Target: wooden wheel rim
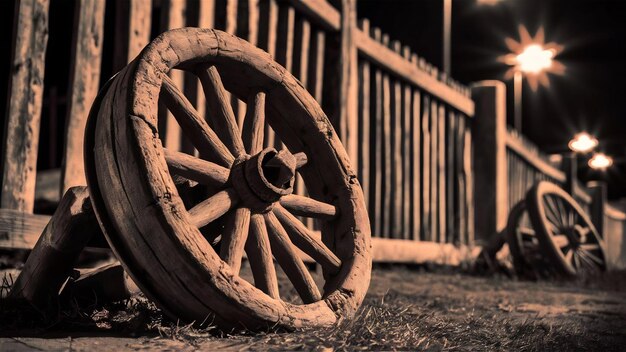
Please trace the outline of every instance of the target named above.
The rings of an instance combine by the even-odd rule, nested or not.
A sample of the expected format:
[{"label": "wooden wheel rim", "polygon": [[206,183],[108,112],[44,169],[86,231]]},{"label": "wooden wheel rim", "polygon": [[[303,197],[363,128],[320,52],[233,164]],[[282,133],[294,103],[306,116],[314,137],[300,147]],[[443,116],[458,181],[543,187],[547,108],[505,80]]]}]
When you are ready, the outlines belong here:
[{"label": "wooden wheel rim", "polygon": [[536,264],[542,265],[539,260],[533,260],[532,256],[537,256],[540,248],[536,248],[535,251],[529,251],[528,244],[531,241],[523,235],[528,236],[531,230],[534,234],[534,229],[522,228],[522,221],[527,211],[525,200],[521,200],[510,211],[507,223],[506,234],[506,240],[508,244],[513,261],[513,265],[517,276],[535,279],[539,276],[543,276],[544,269],[535,267]]},{"label": "wooden wheel rim", "polygon": [[[591,271],[606,270],[606,257],[604,245],[595,227],[577,202],[566,192],[555,184],[545,181],[541,181],[528,191],[526,204],[530,219],[540,244],[542,251],[558,273],[567,276],[575,276],[581,273],[582,264],[576,266],[572,263],[573,257],[569,257],[567,253],[574,252],[571,242],[567,242],[568,249],[564,253],[561,238],[557,241],[557,237],[562,235],[554,233],[556,228],[551,224],[556,221],[548,218],[560,217],[554,214],[554,207],[565,207],[563,214],[569,210],[568,214],[572,214],[573,220],[564,219],[562,223],[582,224],[588,231],[583,244],[594,245],[593,251],[594,259],[585,258],[585,267]],[[568,231],[564,227],[555,231],[561,232]],[[554,200],[561,202],[561,206],[553,204]]]},{"label": "wooden wheel rim", "polygon": [[[163,33],[143,50],[139,57],[125,68],[112,80],[110,90],[101,92],[103,105],[95,104],[86,136],[86,158],[88,182],[94,196],[94,208],[109,242],[127,270],[145,293],[170,314],[189,321],[203,322],[214,313],[216,322],[229,327],[263,328],[271,325],[288,328],[330,325],[340,318],[352,315],[360,305],[369,285],[371,266],[369,222],[360,186],[350,166],[346,153],[330,123],[317,103],[291,74],[273,62],[268,54],[240,39],[216,30],[184,28]],[[322,228],[322,239],[342,261],[340,272],[333,274],[325,271],[324,298],[314,303],[296,305],[273,299],[232,272],[202,237],[198,229],[191,224],[168,171],[157,129],[157,104],[163,76],[173,68],[188,68],[200,62],[219,66],[226,88],[238,97],[248,97],[253,89],[266,91],[269,122],[290,150],[303,150],[314,157],[301,172],[311,195],[326,199],[332,195],[339,214],[332,222],[325,222]]]}]

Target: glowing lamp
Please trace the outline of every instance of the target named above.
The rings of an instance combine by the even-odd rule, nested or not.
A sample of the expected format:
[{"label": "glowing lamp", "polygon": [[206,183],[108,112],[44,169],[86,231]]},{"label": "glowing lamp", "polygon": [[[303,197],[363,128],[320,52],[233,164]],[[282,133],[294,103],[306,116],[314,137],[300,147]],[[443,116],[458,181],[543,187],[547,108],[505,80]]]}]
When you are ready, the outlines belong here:
[{"label": "glowing lamp", "polygon": [[594,149],[598,144],[598,140],[592,136],[585,132],[581,132],[583,133],[576,134],[573,139],[569,141],[568,146],[572,151],[579,153],[586,153]]},{"label": "glowing lamp", "polygon": [[595,170],[604,170],[611,166],[613,163],[613,159],[610,157],[602,153],[596,153],[588,162],[589,167]]}]

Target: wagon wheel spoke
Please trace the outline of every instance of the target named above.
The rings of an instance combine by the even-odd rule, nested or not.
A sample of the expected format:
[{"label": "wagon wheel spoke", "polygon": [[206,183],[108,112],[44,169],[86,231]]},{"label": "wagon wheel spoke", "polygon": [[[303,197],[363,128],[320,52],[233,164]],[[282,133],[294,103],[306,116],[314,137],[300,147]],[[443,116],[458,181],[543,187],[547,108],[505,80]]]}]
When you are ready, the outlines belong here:
[{"label": "wagon wheel spoke", "polygon": [[246,150],[248,150],[249,154],[254,155],[263,149],[265,122],[265,98],[266,96],[264,92],[257,92],[251,96],[248,100],[247,110],[243,125],[243,138]]},{"label": "wagon wheel spoke", "polygon": [[212,66],[207,69],[198,71],[198,77],[201,82],[209,109],[209,120],[213,128],[224,138],[224,142],[231,152],[237,157],[245,153],[245,149],[233,110],[226,90],[223,85],[220,75],[215,66]]},{"label": "wagon wheel spoke", "polygon": [[296,160],[296,169],[298,169],[306,165],[308,161],[308,159],[305,153],[303,152],[299,152],[294,154],[293,155]]},{"label": "wagon wheel spoke", "polygon": [[580,250],[578,251],[582,254],[581,255],[589,259],[590,261],[594,262],[599,265],[603,265],[603,261],[600,258],[586,250],[585,251],[582,247],[578,249]]},{"label": "wagon wheel spoke", "polygon": [[169,169],[172,174],[181,176],[189,180],[192,180],[205,185],[210,185],[216,187],[221,187],[227,182],[229,175],[229,170],[217,164],[197,158],[187,154],[164,149],[165,158]]},{"label": "wagon wheel spoke", "polygon": [[280,204],[285,208],[297,215],[314,218],[331,219],[337,215],[337,210],[335,206],[303,196],[291,194],[284,196],[280,199]]},{"label": "wagon wheel spoke", "polygon": [[250,222],[250,231],[248,240],[245,245],[245,249],[249,260],[254,279],[255,286],[270,296],[275,299],[279,299],[278,283],[268,235],[265,221],[263,216],[259,214],[252,214]]},{"label": "wagon wheel spoke", "polygon": [[574,250],[573,251],[570,247],[566,247],[564,251],[565,258],[566,262],[571,263],[572,265],[574,264],[573,260]]},{"label": "wagon wheel spoke", "polygon": [[544,204],[546,204],[546,216],[549,222],[553,225],[558,229],[560,229],[562,225],[561,218],[559,214],[558,207],[554,202],[554,201],[551,197],[547,196],[546,195],[545,200],[546,200]]},{"label": "wagon wheel spoke", "polygon": [[577,252],[581,265],[582,269],[586,271],[596,271],[598,267],[597,263],[596,263],[583,252],[585,251],[578,250]]},{"label": "wagon wheel spoke", "polygon": [[573,259],[572,263],[573,265],[577,270],[580,269],[581,264],[580,261],[579,257],[575,250],[572,249],[571,251],[572,253],[572,259]]},{"label": "wagon wheel spoke", "polygon": [[166,106],[172,113],[178,122],[184,132],[199,151],[202,156],[210,160],[214,160],[223,166],[230,166],[234,161],[234,157],[217,135],[208,125],[189,101],[178,89],[173,82],[167,75],[163,75],[163,80],[161,94],[163,100]]},{"label": "wagon wheel spoke", "polygon": [[280,205],[276,205],[273,210],[274,213],[287,232],[293,244],[311,257],[323,267],[327,271],[332,274],[337,273],[341,266],[341,260],[316,236],[300,221],[293,215]]},{"label": "wagon wheel spoke", "polygon": [[581,244],[580,247],[583,250],[587,251],[587,252],[599,250],[600,248],[601,247],[597,244],[591,243],[587,244]]},{"label": "wagon wheel spoke", "polygon": [[230,212],[226,221],[221,243],[220,252],[220,256],[231,268],[234,273],[238,275],[240,268],[245,244],[248,236],[251,213],[249,209],[242,207]]},{"label": "wagon wheel spoke", "polygon": [[566,235],[558,234],[552,237],[553,241],[557,247],[562,249],[563,248],[569,246],[569,241]]},{"label": "wagon wheel spoke", "polygon": [[188,211],[192,224],[199,228],[203,227],[222,216],[239,202],[239,198],[235,190],[230,188],[219,192],[196,205]]},{"label": "wagon wheel spoke", "polygon": [[567,227],[569,223],[568,221],[569,219],[569,213],[566,205],[563,204],[562,198],[558,197],[553,197],[554,200],[557,206],[558,212],[562,226]]},{"label": "wagon wheel spoke", "polygon": [[285,230],[272,211],[264,215],[268,230],[271,235],[270,240],[274,255],[276,259],[283,269],[304,303],[311,303],[321,300],[321,295],[318,288],[303,262],[296,251]]},{"label": "wagon wheel spoke", "polygon": [[536,238],[535,233],[535,232],[532,228],[526,227],[519,227],[518,230],[519,234],[520,234],[523,241],[531,241]]}]

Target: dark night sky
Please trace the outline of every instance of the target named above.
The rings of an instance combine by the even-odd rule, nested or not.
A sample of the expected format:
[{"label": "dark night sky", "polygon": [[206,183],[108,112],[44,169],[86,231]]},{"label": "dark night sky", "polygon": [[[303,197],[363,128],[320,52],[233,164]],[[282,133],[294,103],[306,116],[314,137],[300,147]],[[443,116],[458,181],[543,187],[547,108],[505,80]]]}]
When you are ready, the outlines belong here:
[{"label": "dark night sky", "polygon": [[[612,0],[502,0],[497,5],[479,5],[476,0],[453,0],[452,21],[452,77],[465,84],[486,79],[502,80],[507,67],[496,61],[497,57],[508,52],[504,42],[505,37],[518,38],[518,25],[525,24],[532,36],[540,26],[544,26],[547,42],[556,42],[565,46],[564,51],[556,58],[568,68],[564,76],[550,76],[550,87],[541,87],[534,93],[525,82],[523,93],[523,132],[546,152],[562,152],[567,150],[567,141],[577,132],[584,130],[593,134],[601,141],[600,149],[615,157],[617,166],[604,173],[588,171],[584,157],[579,160],[579,177],[584,181],[592,179],[604,179],[609,182],[609,194],[611,198],[626,197],[626,54],[626,1]],[[395,1],[359,0],[358,5],[359,17],[369,17],[372,26],[379,26],[392,37],[410,46],[416,53],[441,68],[442,8],[443,0]],[[512,121],[512,82],[507,82],[509,121]]]}]

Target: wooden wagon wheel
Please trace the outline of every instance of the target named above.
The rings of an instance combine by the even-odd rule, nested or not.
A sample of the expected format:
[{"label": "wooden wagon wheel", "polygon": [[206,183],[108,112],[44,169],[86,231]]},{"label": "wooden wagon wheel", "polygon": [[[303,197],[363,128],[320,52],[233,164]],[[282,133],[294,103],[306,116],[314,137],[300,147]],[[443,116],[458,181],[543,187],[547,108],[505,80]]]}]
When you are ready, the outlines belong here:
[{"label": "wooden wagon wheel", "polygon": [[[93,106],[86,134],[85,158],[88,182],[97,217],[113,250],[139,287],[168,314],[189,321],[204,322],[208,319],[228,328],[247,328],[325,326],[352,315],[361,304],[369,285],[371,266],[370,228],[361,188],[349,163],[347,155],[331,124],[317,103],[295,78],[263,51],[236,37],[216,30],[185,28],[166,32],[150,43],[134,61],[116,75],[99,106]],[[164,149],[159,138],[157,117],[159,98],[174,116],[202,158]],[[207,123],[167,76],[172,69],[182,69],[196,74],[201,81],[207,101]],[[214,194],[190,209],[185,208],[172,179],[174,173],[214,189]],[[280,299],[272,254],[302,298],[303,304],[291,304]],[[198,229],[220,218],[224,220],[220,252],[216,252]],[[324,284],[322,294],[296,251],[296,246],[317,261],[323,269]],[[247,102],[247,113],[241,126],[237,126],[226,91]],[[289,149],[262,148],[266,121]],[[254,285],[238,276],[244,249],[247,254],[254,275]],[[295,172],[302,174],[310,197],[291,195]],[[321,219],[321,240],[293,215]]]},{"label": "wooden wagon wheel", "polygon": [[549,274],[548,266],[541,252],[538,239],[528,217],[527,209],[525,199],[515,205],[509,213],[505,235],[506,241],[510,251],[515,272],[518,277],[530,279],[537,279],[543,277],[547,277]]},{"label": "wooden wagon wheel", "polygon": [[547,260],[551,263],[557,273],[566,276],[575,276],[579,274],[591,274],[606,269],[605,249],[600,236],[588,217],[574,199],[562,189],[556,185],[542,180],[527,192],[526,204],[530,218],[542,251]]}]

